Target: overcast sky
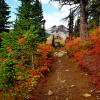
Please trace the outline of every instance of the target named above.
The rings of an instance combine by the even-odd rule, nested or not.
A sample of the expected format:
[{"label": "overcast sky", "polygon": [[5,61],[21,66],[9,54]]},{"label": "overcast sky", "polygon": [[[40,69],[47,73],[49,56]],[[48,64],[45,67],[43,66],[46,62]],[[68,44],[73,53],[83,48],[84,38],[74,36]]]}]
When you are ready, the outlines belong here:
[{"label": "overcast sky", "polygon": [[[49,4],[49,0],[41,0],[42,4],[42,6],[44,18],[46,21],[46,25],[45,23],[46,29],[52,27],[54,25],[59,25],[63,24],[63,25],[67,26],[67,24],[65,22],[61,21],[61,19],[67,16],[69,12],[69,6],[67,6],[63,7],[60,11],[59,8],[59,4],[55,3],[56,2],[50,3]],[[15,14],[16,12],[16,7],[17,9],[20,4],[21,3],[17,0],[6,0],[8,4],[11,8],[10,7],[11,12],[11,16],[10,20],[14,21],[16,18]]]}]

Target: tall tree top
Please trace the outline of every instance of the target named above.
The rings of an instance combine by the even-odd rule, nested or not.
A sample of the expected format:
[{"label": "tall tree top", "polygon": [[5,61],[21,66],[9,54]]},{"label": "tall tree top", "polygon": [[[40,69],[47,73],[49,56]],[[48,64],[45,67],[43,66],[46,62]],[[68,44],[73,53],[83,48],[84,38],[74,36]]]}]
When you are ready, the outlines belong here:
[{"label": "tall tree top", "polygon": [[8,20],[10,16],[8,15],[10,14],[9,7],[5,1],[6,0],[0,0],[0,32],[4,31],[8,31],[8,30],[10,26],[9,27],[10,22]]}]

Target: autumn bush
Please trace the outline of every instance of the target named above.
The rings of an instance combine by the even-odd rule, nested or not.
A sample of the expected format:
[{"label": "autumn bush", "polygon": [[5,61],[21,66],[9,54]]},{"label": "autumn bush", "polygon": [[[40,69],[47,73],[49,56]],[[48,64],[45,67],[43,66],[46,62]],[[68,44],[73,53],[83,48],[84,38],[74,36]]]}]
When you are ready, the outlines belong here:
[{"label": "autumn bush", "polygon": [[38,45],[36,50],[38,54],[39,58],[38,57],[35,59],[34,60],[34,64],[35,62],[36,66],[41,66],[39,68],[39,72],[43,74],[44,76],[49,70],[49,66],[51,61],[51,57],[50,57],[52,52],[54,51],[54,48],[50,45],[43,43]]},{"label": "autumn bush", "polygon": [[100,43],[99,45],[100,39],[100,28],[96,28],[98,29],[92,30],[94,31],[90,33],[90,36],[88,40],[82,42],[81,44],[80,39],[81,38],[76,38],[72,40],[68,41],[67,42],[65,46],[65,47],[70,54],[77,60],[78,60],[78,61],[83,59],[84,57],[92,52],[97,53],[95,54],[99,54],[100,48]]},{"label": "autumn bush", "polygon": [[[98,76],[100,72],[100,62],[99,64],[100,60],[99,62],[100,56],[100,28],[95,28],[97,29],[94,29],[90,32],[89,37],[89,39],[85,41],[81,42],[80,43],[80,38],[76,38],[72,40],[67,41],[65,47],[65,48],[70,56],[72,57],[78,62],[82,69],[86,69],[84,70],[88,71],[89,74],[91,74],[91,81],[93,82],[91,83],[95,83],[95,85],[99,90],[100,88],[100,76]],[[92,77],[92,76],[96,76],[94,77]],[[94,81],[95,80],[97,81]]]}]

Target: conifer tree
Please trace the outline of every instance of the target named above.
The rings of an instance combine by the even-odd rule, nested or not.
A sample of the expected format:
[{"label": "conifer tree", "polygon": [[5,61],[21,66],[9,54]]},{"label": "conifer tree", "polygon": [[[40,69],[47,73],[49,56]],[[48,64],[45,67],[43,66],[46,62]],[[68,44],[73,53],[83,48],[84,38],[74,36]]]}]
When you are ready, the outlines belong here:
[{"label": "conifer tree", "polygon": [[79,33],[80,20],[80,17],[78,15],[76,22],[75,20],[74,32],[75,33]]},{"label": "conifer tree", "polygon": [[43,18],[42,6],[40,1],[38,0],[18,0],[21,2],[21,6],[19,7],[16,21],[14,27],[15,31],[16,31],[20,33],[22,32],[20,31],[27,31],[31,29],[32,27],[36,29],[35,30],[39,31],[37,33],[41,38],[43,36],[44,38],[45,34],[45,27],[44,29],[45,20]]},{"label": "conifer tree", "polygon": [[71,11],[71,9],[70,9],[70,13],[69,18],[68,25],[69,35],[71,39],[73,34],[73,30],[74,18],[74,12]]},{"label": "conifer tree", "polygon": [[100,26],[100,1],[98,0],[93,0],[90,2],[89,15],[89,23],[90,21],[89,25],[90,23],[90,28],[92,28],[94,26]]},{"label": "conifer tree", "polygon": [[6,2],[4,1],[6,0],[0,0],[0,33],[4,31],[7,31],[8,33],[9,30],[10,25],[9,27],[10,22],[8,20],[10,16],[9,15],[10,13],[9,8]]},{"label": "conifer tree", "polygon": [[20,32],[29,30],[30,26],[30,9],[31,5],[30,7],[31,0],[19,0],[21,3],[21,5],[18,9],[18,13],[16,14],[17,16],[14,27],[14,30],[20,33]]},{"label": "conifer tree", "polygon": [[31,13],[31,18],[35,26],[35,28],[39,29],[39,34],[38,32],[39,36],[44,36],[45,34],[45,26],[44,28],[45,21],[43,17],[43,14],[41,2],[39,0],[35,0],[33,5],[30,6],[32,6]]}]

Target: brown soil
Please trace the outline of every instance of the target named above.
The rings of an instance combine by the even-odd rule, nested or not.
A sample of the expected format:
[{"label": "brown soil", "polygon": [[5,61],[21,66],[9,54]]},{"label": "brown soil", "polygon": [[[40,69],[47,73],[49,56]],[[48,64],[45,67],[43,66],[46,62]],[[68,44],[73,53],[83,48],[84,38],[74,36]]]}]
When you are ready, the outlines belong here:
[{"label": "brown soil", "polygon": [[[53,62],[51,66],[52,66],[51,71],[47,76],[40,81],[38,85],[31,93],[30,99],[28,100],[97,100],[94,94],[89,92],[92,90],[93,90],[93,88],[90,82],[89,76],[84,72],[82,71],[81,70],[76,62],[71,58],[69,59],[65,56],[61,57],[55,57]],[[92,95],[90,97],[86,97],[82,96],[84,93],[88,93]],[[52,95],[48,95],[48,91],[51,90],[53,92]]]}]

